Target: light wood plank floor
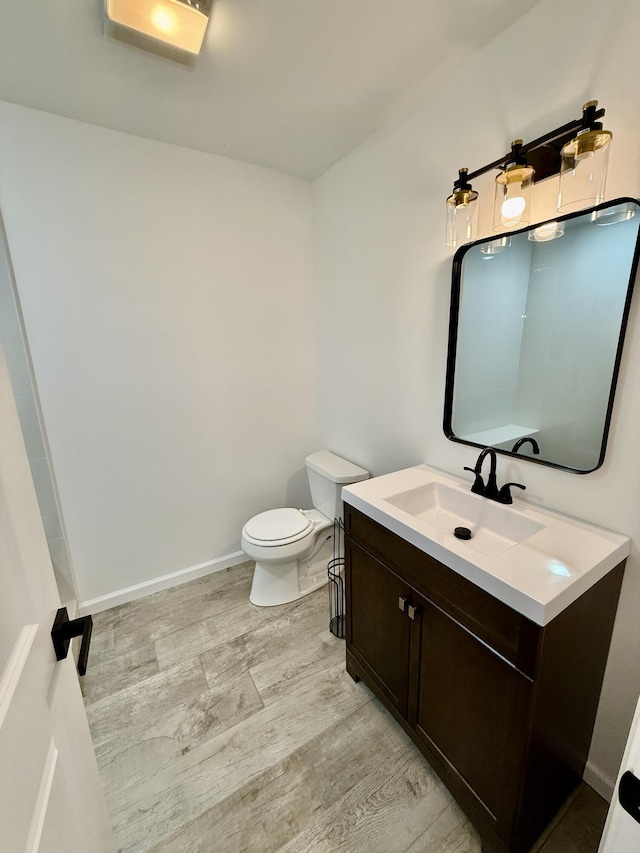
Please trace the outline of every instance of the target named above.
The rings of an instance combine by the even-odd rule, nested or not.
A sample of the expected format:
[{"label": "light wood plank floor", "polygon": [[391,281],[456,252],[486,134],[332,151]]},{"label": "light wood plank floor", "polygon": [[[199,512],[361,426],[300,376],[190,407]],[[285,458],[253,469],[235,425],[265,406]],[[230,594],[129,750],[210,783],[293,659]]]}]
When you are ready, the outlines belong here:
[{"label": "light wood plank floor", "polygon": [[[84,679],[85,702],[118,848],[123,853],[304,853],[356,853],[480,853],[480,842],[475,832],[415,746],[364,685],[354,683],[344,669],[344,642],[329,634],[326,588],[281,608],[257,608],[248,602],[253,564],[247,563],[96,615],[88,672]],[[596,853],[606,806],[580,796],[539,848],[546,853]]]}]

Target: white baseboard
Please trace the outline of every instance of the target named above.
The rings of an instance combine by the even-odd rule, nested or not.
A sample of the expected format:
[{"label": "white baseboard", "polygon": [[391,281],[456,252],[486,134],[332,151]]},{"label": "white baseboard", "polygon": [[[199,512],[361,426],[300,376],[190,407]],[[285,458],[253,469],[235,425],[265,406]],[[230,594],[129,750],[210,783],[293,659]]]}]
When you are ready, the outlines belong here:
[{"label": "white baseboard", "polygon": [[612,801],[615,785],[615,781],[608,778],[596,767],[592,763],[587,762],[583,775],[583,780],[608,802]]},{"label": "white baseboard", "polygon": [[80,602],[78,608],[80,615],[94,614],[102,611],[207,575],[245,562],[249,559],[243,551],[237,551],[225,556],[162,576],[92,599]]}]

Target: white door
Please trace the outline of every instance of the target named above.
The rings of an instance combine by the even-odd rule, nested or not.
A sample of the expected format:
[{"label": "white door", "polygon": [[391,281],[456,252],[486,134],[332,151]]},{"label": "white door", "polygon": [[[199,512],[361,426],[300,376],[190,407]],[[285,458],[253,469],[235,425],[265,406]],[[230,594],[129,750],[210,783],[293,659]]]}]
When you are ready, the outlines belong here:
[{"label": "white door", "polygon": [[40,851],[47,853],[102,853],[113,849],[101,787],[73,656],[56,663],[50,632],[60,603],[3,352],[0,346],[0,849],[5,853]]},{"label": "white door", "polygon": [[[640,850],[640,702],[639,700],[615,789],[598,853],[633,853]],[[635,817],[622,807],[619,795],[621,783],[624,798]],[[625,789],[628,796],[624,795]]]}]

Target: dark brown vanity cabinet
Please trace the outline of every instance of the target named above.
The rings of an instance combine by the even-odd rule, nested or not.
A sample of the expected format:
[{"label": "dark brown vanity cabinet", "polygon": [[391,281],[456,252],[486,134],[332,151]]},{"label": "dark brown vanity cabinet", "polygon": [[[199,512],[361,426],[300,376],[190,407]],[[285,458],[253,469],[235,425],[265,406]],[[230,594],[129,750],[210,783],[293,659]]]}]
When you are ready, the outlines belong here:
[{"label": "dark brown vanity cabinet", "polygon": [[[356,544],[349,541],[348,547],[351,551],[349,574],[350,600],[358,603],[351,610],[351,617],[348,623],[348,646],[362,661],[371,665],[371,676],[384,697],[401,716],[406,716],[408,699],[411,625],[405,611],[411,589],[405,581]],[[371,630],[371,626],[378,626],[380,630]]]},{"label": "dark brown vanity cabinet", "polygon": [[526,853],[581,778],[588,753],[623,572],[622,563],[543,628],[539,626],[358,511],[345,504],[346,608],[347,671],[357,680],[362,679],[386,705],[431,763],[482,835],[485,850],[498,853]]}]

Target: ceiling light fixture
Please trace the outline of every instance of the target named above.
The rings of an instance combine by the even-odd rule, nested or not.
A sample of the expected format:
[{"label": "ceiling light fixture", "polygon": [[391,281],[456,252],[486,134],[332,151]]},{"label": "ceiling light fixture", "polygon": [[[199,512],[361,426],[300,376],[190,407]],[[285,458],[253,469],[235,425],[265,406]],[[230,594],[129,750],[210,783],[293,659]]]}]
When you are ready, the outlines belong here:
[{"label": "ceiling light fixture", "polygon": [[123,41],[153,52],[187,63],[200,53],[209,19],[211,0],[192,2],[188,0],[105,0],[105,24],[109,34]]},{"label": "ceiling light fixture", "polygon": [[[561,184],[557,210],[580,209],[603,202],[609,145],[613,133],[602,129],[601,120],[606,110],[598,108],[598,101],[589,101],[583,108],[582,117],[557,128],[526,144],[521,140],[514,141],[508,154],[470,173],[465,169],[460,170],[451,195],[446,200],[447,219],[446,245],[453,247],[475,239],[478,210],[478,193],[472,190],[470,181],[495,169],[499,170],[495,185],[494,218],[493,228],[497,231],[510,231],[529,224],[531,193],[534,177],[537,183],[550,177],[561,175]],[[542,241],[561,236],[559,228],[552,236],[531,238]]]}]

